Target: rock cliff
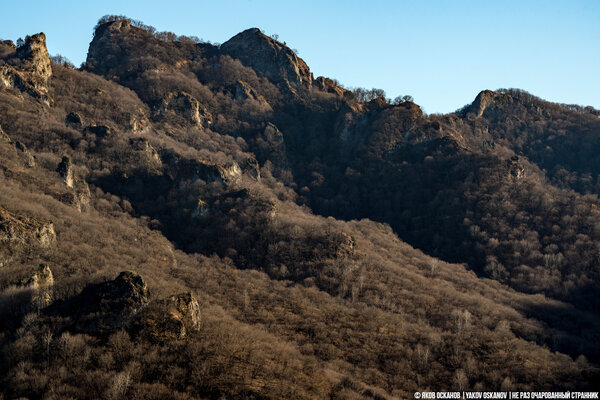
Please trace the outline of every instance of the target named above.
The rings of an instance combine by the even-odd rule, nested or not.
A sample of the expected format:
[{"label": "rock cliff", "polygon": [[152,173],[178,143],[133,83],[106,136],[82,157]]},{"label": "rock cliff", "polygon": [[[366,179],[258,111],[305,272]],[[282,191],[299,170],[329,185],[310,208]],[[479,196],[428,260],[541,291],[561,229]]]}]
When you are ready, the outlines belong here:
[{"label": "rock cliff", "polygon": [[50,104],[51,100],[48,95],[48,86],[49,80],[52,75],[52,70],[49,55],[46,46],[46,38],[44,33],[39,33],[32,36],[27,36],[24,44],[16,49],[15,57],[19,62],[15,65],[6,64],[0,65],[0,87],[15,89],[25,92],[47,104]]},{"label": "rock cliff", "polygon": [[275,83],[282,85],[294,93],[302,89],[309,89],[312,84],[312,77],[309,66],[289,48],[276,40],[265,35],[257,28],[251,28],[236,35],[221,46],[222,52],[240,60],[243,64],[251,67],[268,78]]}]

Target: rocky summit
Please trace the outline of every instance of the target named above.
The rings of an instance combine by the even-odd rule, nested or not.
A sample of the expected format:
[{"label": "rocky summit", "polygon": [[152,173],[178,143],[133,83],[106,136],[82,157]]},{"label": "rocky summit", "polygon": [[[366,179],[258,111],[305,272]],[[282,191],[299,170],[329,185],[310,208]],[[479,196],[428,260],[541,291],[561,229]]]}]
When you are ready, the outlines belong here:
[{"label": "rocky summit", "polygon": [[551,103],[519,89],[483,90],[473,102],[452,113],[428,115],[408,95],[389,100],[381,89],[348,88],[333,78],[313,77],[308,66],[285,42],[256,28],[245,30],[220,45],[155,29],[128,17],[108,15],[98,20],[85,62],[78,68],[47,52],[45,35],[41,32],[16,42],[0,40],[0,322],[0,398],[93,399],[407,399],[423,391],[596,391],[600,380],[600,199],[600,112],[592,107]]}]

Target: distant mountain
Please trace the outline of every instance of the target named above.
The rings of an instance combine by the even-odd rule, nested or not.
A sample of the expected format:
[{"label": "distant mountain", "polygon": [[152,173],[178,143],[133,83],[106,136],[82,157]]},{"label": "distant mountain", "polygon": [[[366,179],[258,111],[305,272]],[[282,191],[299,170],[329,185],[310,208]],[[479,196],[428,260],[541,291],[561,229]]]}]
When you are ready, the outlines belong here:
[{"label": "distant mountain", "polygon": [[331,78],[314,77],[306,63],[288,46],[252,27],[219,46],[152,28],[123,16],[105,16],[98,22],[84,65],[76,70],[60,57],[49,58],[42,32],[19,44],[0,41],[0,227],[0,392],[6,398],[137,398],[150,399],[233,398],[406,399],[421,390],[598,390],[600,220],[596,152],[600,130],[599,112],[592,108],[548,103],[520,90],[482,91],[471,105],[448,115],[425,115],[409,97],[390,102],[380,90],[349,90]]}]

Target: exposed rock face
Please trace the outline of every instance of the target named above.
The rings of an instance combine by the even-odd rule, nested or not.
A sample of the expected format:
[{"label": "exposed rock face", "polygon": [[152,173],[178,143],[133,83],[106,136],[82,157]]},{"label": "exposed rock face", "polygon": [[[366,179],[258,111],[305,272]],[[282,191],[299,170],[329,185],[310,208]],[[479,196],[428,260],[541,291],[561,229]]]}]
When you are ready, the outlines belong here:
[{"label": "exposed rock face", "polygon": [[57,198],[64,203],[75,207],[78,211],[83,212],[87,211],[89,207],[91,198],[91,193],[88,185],[84,180],[79,180],[74,183],[73,190],[66,192]]},{"label": "exposed rock face", "polygon": [[264,137],[271,143],[275,143],[281,145],[283,144],[284,140],[283,134],[282,133],[277,127],[277,126],[270,122],[269,122],[265,128],[264,133]]},{"label": "exposed rock face", "polygon": [[288,169],[289,167],[283,133],[279,130],[277,126],[270,122],[266,126],[262,134],[257,139],[257,144],[259,148],[259,153],[262,158],[268,159],[280,168]]},{"label": "exposed rock face", "polygon": [[53,297],[53,288],[54,280],[52,272],[49,266],[45,264],[40,264],[37,271],[33,273],[31,277],[27,280],[22,282],[21,286],[30,290],[30,304],[34,309],[39,310],[51,304]]},{"label": "exposed rock face", "polygon": [[52,74],[51,64],[48,52],[46,46],[46,38],[44,33],[39,33],[32,36],[27,36],[23,45],[17,49],[17,55],[23,62],[23,69],[31,74],[34,78],[34,86],[37,88],[44,88],[47,92],[47,87],[48,81]]},{"label": "exposed rock face", "polygon": [[244,101],[248,99],[252,100],[257,101],[265,105],[270,107],[268,103],[263,96],[258,93],[252,86],[243,81],[239,80],[236,85],[235,92],[235,99],[238,101]]},{"label": "exposed rock face", "polygon": [[54,230],[54,226],[52,222],[20,214],[13,213],[9,211],[4,207],[0,207],[0,242],[7,242],[10,244],[35,245],[43,247],[47,247],[53,244],[56,240],[56,234]]},{"label": "exposed rock face", "polygon": [[239,166],[236,162],[231,162],[226,164],[218,166],[219,175],[222,181],[226,184],[233,184],[238,183],[241,178],[242,174],[241,168]]},{"label": "exposed rock face", "polygon": [[352,97],[352,92],[339,86],[331,79],[325,77],[319,76],[313,81],[313,85],[320,90],[330,93],[336,94],[337,95],[348,99]]},{"label": "exposed rock face", "polygon": [[213,118],[204,105],[201,104],[196,98],[185,92],[179,92],[175,93],[169,93],[163,100],[161,105],[156,114],[161,117],[166,117],[170,111],[181,116],[191,123],[200,126],[208,126],[212,124]]},{"label": "exposed rock face", "polygon": [[251,67],[264,75],[273,82],[284,85],[294,93],[299,89],[310,89],[312,82],[312,76],[306,63],[285,45],[265,35],[257,28],[251,28],[236,35],[220,46],[222,52],[240,60],[243,64]]},{"label": "exposed rock face", "polygon": [[232,162],[223,164],[217,164],[200,160],[183,159],[178,161],[170,160],[170,173],[173,178],[182,179],[188,179],[192,180],[201,179],[208,183],[217,181],[227,185],[235,184],[242,178],[242,171],[240,167],[236,162]]},{"label": "exposed rock face", "polygon": [[30,168],[35,166],[35,158],[27,148],[26,145],[19,141],[15,142],[15,147],[18,151],[26,166],[30,167]]},{"label": "exposed rock face", "polygon": [[47,309],[47,313],[69,317],[73,320],[74,328],[79,331],[99,334],[109,332],[125,326],[131,321],[133,316],[149,302],[149,290],[141,276],[133,272],[126,271],[121,273],[113,280],[97,284],[92,284],[85,287],[80,294],[67,301],[57,302]]},{"label": "exposed rock face", "polygon": [[12,143],[12,139],[3,131],[1,125],[0,127],[0,141],[2,141],[10,144]]},{"label": "exposed rock face", "polygon": [[106,72],[107,69],[118,63],[118,56],[107,50],[113,48],[114,36],[128,33],[132,28],[129,20],[124,19],[118,21],[110,22],[99,26],[94,33],[94,38],[90,44],[86,61],[86,65],[88,69],[96,70],[101,73]]},{"label": "exposed rock face", "polygon": [[508,175],[509,179],[515,180],[519,180],[525,176],[525,169],[523,165],[519,160],[519,156],[514,156],[509,160],[507,161]]},{"label": "exposed rock face", "polygon": [[57,171],[64,180],[65,184],[72,189],[74,182],[74,177],[71,159],[67,156],[63,156],[62,160],[57,167]]},{"label": "exposed rock face", "polygon": [[341,231],[341,239],[338,248],[337,255],[339,256],[346,255],[350,255],[354,254],[355,249],[357,245],[355,238],[351,235]]},{"label": "exposed rock face", "polygon": [[52,74],[51,64],[46,47],[46,39],[44,33],[40,33],[32,36],[27,36],[24,44],[16,50],[16,55],[20,60],[20,66],[0,65],[0,87],[12,88],[29,94],[41,100],[46,104],[50,104],[50,99],[48,96],[48,81]]},{"label": "exposed rock face", "polygon": [[469,111],[475,113],[479,117],[483,115],[487,108],[496,103],[509,103],[512,99],[510,95],[497,93],[489,90],[485,90],[480,92],[469,108]]},{"label": "exposed rock face", "polygon": [[133,133],[138,133],[142,131],[146,128],[148,124],[148,120],[146,118],[137,116],[133,114],[127,113],[128,114],[127,119],[127,121],[125,125],[127,129]]},{"label": "exposed rock face", "polygon": [[200,328],[201,320],[201,315],[199,303],[190,292],[171,296],[165,299],[153,301],[137,316],[135,322],[132,324],[134,332],[141,334],[155,341],[161,341],[183,339],[190,332],[196,331]]},{"label": "exposed rock face", "polygon": [[158,153],[154,147],[150,143],[147,139],[143,138],[134,138],[129,140],[132,147],[135,151],[138,151],[143,153],[147,156],[150,161],[160,162],[160,157]]},{"label": "exposed rock face", "polygon": [[246,161],[244,169],[244,172],[249,172],[250,175],[255,179],[260,182],[261,178],[260,166],[258,162],[254,157],[249,157]]},{"label": "exposed rock face", "polygon": [[40,264],[38,269],[25,283],[24,281],[24,286],[32,287],[33,288],[37,288],[41,286],[46,286],[54,284],[54,280],[52,272],[49,266],[45,264]]}]

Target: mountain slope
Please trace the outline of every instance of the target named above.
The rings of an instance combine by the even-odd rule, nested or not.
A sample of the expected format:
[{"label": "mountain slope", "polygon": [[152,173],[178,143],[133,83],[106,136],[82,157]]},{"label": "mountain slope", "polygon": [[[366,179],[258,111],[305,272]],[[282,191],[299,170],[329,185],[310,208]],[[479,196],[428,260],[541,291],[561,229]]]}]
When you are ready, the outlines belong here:
[{"label": "mountain slope", "polygon": [[[84,71],[51,63],[49,69],[31,68],[30,60],[43,66],[48,59],[37,39],[33,57],[3,41],[2,68],[26,82],[36,82],[32,71],[45,70],[47,81],[27,86],[10,81],[0,91],[0,207],[2,352],[1,385],[5,397],[92,398],[407,398],[416,390],[509,389],[532,390],[594,388],[598,379],[598,318],[594,310],[595,266],[575,284],[580,297],[569,290],[566,274],[579,272],[566,250],[576,251],[586,232],[593,253],[597,242],[594,231],[585,231],[596,220],[596,200],[549,184],[538,166],[502,143],[489,150],[489,140],[475,134],[470,114],[426,118],[413,102],[392,106],[379,98],[365,104],[354,100],[351,93],[326,78],[313,79],[307,65],[284,45],[254,29],[239,34],[220,47],[161,33],[129,19],[105,18],[97,25]],[[505,252],[523,246],[515,264],[539,259],[512,237],[527,229],[535,233],[544,214],[530,205],[533,196],[547,196],[548,207],[560,207],[551,223],[574,230],[574,242],[551,236],[542,255],[564,253],[557,278],[541,263],[554,281],[546,287],[534,275],[505,261]],[[401,239],[447,259],[470,264],[451,264],[426,255]],[[497,270],[482,268],[480,260],[489,258]],[[502,204],[497,215],[490,213],[493,204]],[[513,216],[503,214],[511,203]]]}]

